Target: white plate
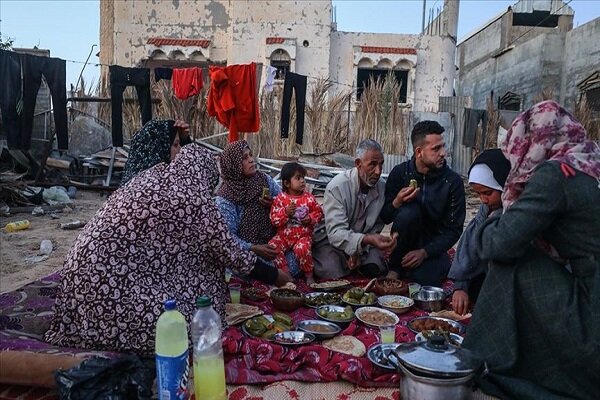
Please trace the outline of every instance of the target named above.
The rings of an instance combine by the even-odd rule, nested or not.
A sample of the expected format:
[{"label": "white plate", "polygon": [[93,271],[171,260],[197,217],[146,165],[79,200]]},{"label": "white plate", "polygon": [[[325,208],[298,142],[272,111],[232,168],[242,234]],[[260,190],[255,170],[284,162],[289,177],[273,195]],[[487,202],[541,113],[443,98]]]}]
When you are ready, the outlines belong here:
[{"label": "white plate", "polygon": [[[414,304],[414,300],[404,296],[396,295],[386,295],[378,298],[378,302],[380,306],[384,308],[397,314],[401,314],[407,312]],[[390,306],[390,303],[399,303],[399,305]]]},{"label": "white plate", "polygon": [[[399,318],[397,315],[390,311],[376,307],[363,307],[356,310],[355,314],[358,319],[366,325],[370,326],[375,328],[388,327],[394,326],[399,323]],[[366,321],[362,316],[367,312],[375,312],[384,314],[390,317],[394,320],[394,323],[388,324],[378,324]]]}]

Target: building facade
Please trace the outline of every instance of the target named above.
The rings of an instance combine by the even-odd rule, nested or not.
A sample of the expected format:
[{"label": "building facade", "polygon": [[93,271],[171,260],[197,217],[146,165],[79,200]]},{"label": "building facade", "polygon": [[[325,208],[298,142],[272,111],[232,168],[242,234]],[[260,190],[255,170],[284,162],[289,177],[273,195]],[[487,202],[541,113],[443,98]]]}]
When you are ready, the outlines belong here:
[{"label": "building facade", "polygon": [[[337,31],[331,1],[237,1],[215,0],[211,1],[119,0],[100,0],[100,63],[132,67],[227,65],[256,62],[278,68],[278,77],[282,78],[286,70],[309,76],[309,83],[314,79],[327,78],[335,83],[334,90],[360,89],[355,91],[355,100],[359,100],[361,89],[370,76],[380,76],[392,72],[401,83],[401,101],[409,108],[419,111],[437,111],[439,96],[453,95],[453,84],[456,73],[455,64],[456,38],[459,0],[444,0],[444,10],[428,26],[423,35],[361,33]],[[107,68],[103,67],[102,75],[106,78]]]}]

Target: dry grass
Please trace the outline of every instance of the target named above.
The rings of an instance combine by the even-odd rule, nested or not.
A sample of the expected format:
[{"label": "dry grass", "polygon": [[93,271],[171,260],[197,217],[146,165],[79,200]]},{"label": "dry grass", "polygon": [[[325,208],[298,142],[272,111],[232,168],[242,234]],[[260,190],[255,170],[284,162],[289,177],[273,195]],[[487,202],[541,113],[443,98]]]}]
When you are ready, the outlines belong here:
[{"label": "dry grass", "polygon": [[379,142],[382,146],[385,153],[398,154],[406,154],[408,142],[408,135],[406,129],[406,120],[407,116],[398,102],[401,87],[392,74],[381,80],[371,80],[369,85],[363,91],[361,101],[357,106],[355,115],[352,125],[353,129],[349,141],[349,148],[354,149],[362,139],[371,138]]},{"label": "dry grass", "polygon": [[593,110],[589,107],[586,96],[584,94],[580,99],[575,105],[573,112],[574,117],[581,123],[586,130],[588,138],[593,140],[600,141],[600,121],[594,118],[594,114]]},{"label": "dry grass", "polygon": [[533,98],[533,104],[536,104],[543,101],[550,100],[556,100],[554,94],[554,90],[551,88],[545,88]]},{"label": "dry grass", "polygon": [[486,106],[488,118],[485,144],[485,148],[487,149],[498,148],[498,131],[501,121],[500,112],[494,108],[494,103],[491,95],[486,100]]}]

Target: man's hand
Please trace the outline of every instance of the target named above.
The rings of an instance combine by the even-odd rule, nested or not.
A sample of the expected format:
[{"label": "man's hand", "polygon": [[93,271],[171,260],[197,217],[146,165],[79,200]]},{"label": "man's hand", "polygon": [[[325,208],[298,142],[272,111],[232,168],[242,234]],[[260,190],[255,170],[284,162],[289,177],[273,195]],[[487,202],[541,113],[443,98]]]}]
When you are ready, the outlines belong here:
[{"label": "man's hand", "polygon": [[270,209],[273,202],[273,198],[271,197],[262,197],[259,199],[259,203],[264,207]]},{"label": "man's hand", "polygon": [[271,260],[275,259],[278,254],[277,250],[272,246],[267,244],[265,245],[252,245],[250,248],[251,251],[255,253],[260,257],[266,260]]},{"label": "man's hand", "polygon": [[297,205],[294,203],[292,203],[285,208],[286,214],[290,218],[294,216],[294,214],[297,208]]},{"label": "man's hand", "polygon": [[412,201],[416,198],[418,194],[420,189],[409,186],[401,189],[398,193],[394,199],[392,203],[393,207],[397,209],[402,205]]},{"label": "man's hand", "polygon": [[427,252],[423,249],[416,249],[418,250],[413,250],[407,253],[403,258],[401,262],[402,267],[405,268],[412,269],[420,266],[427,257]]},{"label": "man's hand", "polygon": [[467,293],[463,290],[455,290],[452,297],[452,307],[455,312],[461,315],[465,315],[468,311],[469,305],[469,297]]},{"label": "man's hand", "polygon": [[385,236],[380,234],[368,234],[363,237],[362,244],[364,245],[370,245],[386,253],[391,253],[396,245],[396,239],[397,235],[393,235],[392,237]]},{"label": "man's hand", "polygon": [[353,255],[347,258],[347,266],[349,270],[354,270],[360,267],[360,256],[356,255]]},{"label": "man's hand", "polygon": [[278,269],[278,273],[277,278],[274,284],[278,287],[284,286],[286,284],[293,281],[293,279],[290,274],[287,273],[282,270]]},{"label": "man's hand", "polygon": [[176,120],[174,123],[174,129],[175,127],[178,131],[180,135],[185,137],[189,136],[190,130],[190,125],[185,122],[181,120]]}]

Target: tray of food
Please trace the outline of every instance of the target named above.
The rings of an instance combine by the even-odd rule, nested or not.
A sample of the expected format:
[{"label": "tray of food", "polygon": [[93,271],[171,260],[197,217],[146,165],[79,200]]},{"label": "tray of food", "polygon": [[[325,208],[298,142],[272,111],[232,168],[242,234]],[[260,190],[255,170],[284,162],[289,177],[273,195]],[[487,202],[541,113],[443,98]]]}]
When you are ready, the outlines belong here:
[{"label": "tray of food", "polygon": [[338,334],[342,329],[336,324],[328,321],[316,320],[305,320],[297,323],[297,329],[306,332],[313,334],[318,339],[326,339],[331,338]]},{"label": "tray of food", "polygon": [[240,293],[242,297],[246,299],[251,301],[258,302],[266,300],[268,296],[266,292],[257,288],[251,287],[249,288],[242,289]]},{"label": "tray of food", "polygon": [[343,280],[335,280],[317,283],[312,283],[310,286],[312,289],[320,291],[335,291],[344,289],[350,286],[352,284],[347,280],[341,279]]},{"label": "tray of food", "polygon": [[367,355],[368,359],[374,364],[384,369],[391,370],[397,370],[396,364],[390,361],[390,356],[391,352],[397,348],[398,343],[388,343],[386,344],[378,344],[373,346],[368,349]]},{"label": "tray of food", "polygon": [[354,320],[355,316],[354,312],[350,306],[343,307],[343,306],[328,305],[325,305],[317,307],[316,312],[319,318],[331,322],[339,324],[346,324]]},{"label": "tray of food", "polygon": [[316,339],[315,335],[307,332],[299,331],[286,331],[275,334],[273,337],[273,341],[279,344],[283,345],[294,346],[303,345],[311,343]]},{"label": "tray of food", "polygon": [[382,307],[397,314],[402,314],[406,312],[414,305],[414,301],[407,297],[396,295],[386,295],[378,298],[378,304]]},{"label": "tray of food", "polygon": [[305,294],[304,298],[305,305],[312,308],[316,308],[320,306],[329,304],[334,305],[338,305],[342,303],[342,298],[339,294],[335,293],[323,292],[313,292]]},{"label": "tray of food", "polygon": [[415,333],[419,333],[425,331],[440,331],[458,334],[463,334],[465,331],[465,327],[460,323],[456,321],[450,319],[437,317],[418,317],[411,320],[407,325],[410,330]]},{"label": "tray of food", "polygon": [[274,335],[281,332],[293,330],[294,326],[293,322],[288,315],[276,312],[271,315],[263,315],[251,318],[245,321],[242,325],[242,330],[247,336],[269,340],[273,340]]},{"label": "tray of food", "polygon": [[356,318],[357,318],[366,325],[376,328],[387,327],[394,326],[399,323],[399,317],[395,314],[393,312],[375,307],[363,307],[356,310]]},{"label": "tray of food", "polygon": [[361,288],[354,287],[343,294],[342,298],[343,302],[352,306],[358,307],[363,306],[368,306],[376,304],[377,300],[377,297],[374,293],[366,292]]}]

